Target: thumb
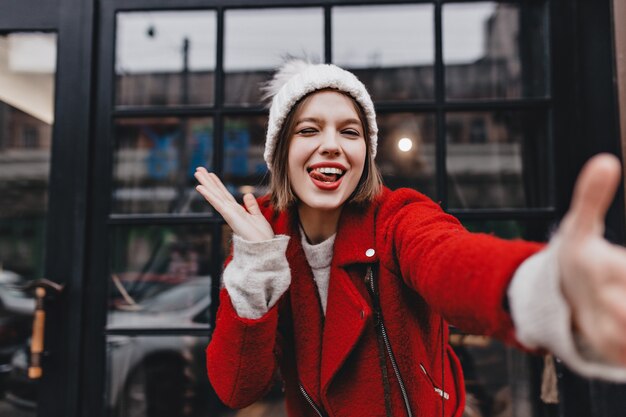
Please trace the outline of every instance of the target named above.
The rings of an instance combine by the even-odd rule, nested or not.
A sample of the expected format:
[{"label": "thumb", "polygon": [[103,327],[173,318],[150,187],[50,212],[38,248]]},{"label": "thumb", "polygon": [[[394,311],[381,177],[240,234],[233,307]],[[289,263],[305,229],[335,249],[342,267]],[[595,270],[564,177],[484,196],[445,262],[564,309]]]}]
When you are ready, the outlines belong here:
[{"label": "thumb", "polygon": [[594,156],[584,166],[576,182],[569,215],[576,232],[586,234],[596,232],[602,233],[605,215],[613,199],[621,177],[621,166],[619,161],[614,155],[604,153]]},{"label": "thumb", "polygon": [[260,209],[255,197],[250,193],[248,193],[244,195],[243,200],[246,208],[249,213],[253,215],[260,215],[261,213]]}]

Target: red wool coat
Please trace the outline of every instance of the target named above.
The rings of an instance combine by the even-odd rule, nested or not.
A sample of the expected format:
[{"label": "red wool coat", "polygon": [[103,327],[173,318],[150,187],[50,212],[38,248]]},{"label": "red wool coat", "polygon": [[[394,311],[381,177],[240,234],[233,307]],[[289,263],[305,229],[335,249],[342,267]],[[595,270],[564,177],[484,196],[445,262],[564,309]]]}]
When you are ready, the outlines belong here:
[{"label": "red wool coat", "polygon": [[[222,288],[216,326],[207,350],[208,375],[218,396],[230,407],[241,408],[261,398],[270,386],[278,365],[285,382],[287,412],[292,417],[319,416],[300,391],[300,384],[327,416],[385,416],[385,400],[371,300],[364,281],[367,266],[372,265],[377,272],[382,312],[390,343],[409,398],[413,416],[461,416],[464,405],[464,383],[459,361],[448,345],[447,322],[469,332],[494,336],[510,343],[515,343],[512,321],[504,306],[508,283],[519,264],[543,247],[539,244],[520,241],[504,241],[488,235],[468,233],[454,217],[446,214],[431,200],[415,191],[406,189],[391,191],[385,189],[379,198],[365,209],[346,205],[340,219],[331,266],[326,316],[322,312],[317,289],[300,242],[296,213],[274,213],[267,198],[260,199],[260,207],[276,233],[291,236],[287,251],[292,280],[290,287],[277,304],[259,319],[239,318],[226,291]],[[385,355],[394,416],[406,416],[402,394],[389,358]],[[369,248],[376,250],[373,256],[365,255]],[[446,400],[437,389],[446,392]]]}]

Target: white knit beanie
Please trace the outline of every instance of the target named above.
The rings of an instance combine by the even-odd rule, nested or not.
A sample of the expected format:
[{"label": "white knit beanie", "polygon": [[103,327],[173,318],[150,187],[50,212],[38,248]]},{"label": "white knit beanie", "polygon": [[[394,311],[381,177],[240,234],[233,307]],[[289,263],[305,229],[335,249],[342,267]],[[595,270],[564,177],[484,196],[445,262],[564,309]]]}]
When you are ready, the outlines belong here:
[{"label": "white knit beanie", "polygon": [[282,66],[264,88],[266,99],[272,98],[265,144],[264,158],[271,172],[273,160],[279,133],[287,116],[295,104],[306,95],[315,91],[328,88],[334,89],[348,94],[357,101],[364,111],[367,121],[369,133],[369,145],[372,158],[376,157],[378,131],[374,106],[370,96],[362,82],[359,81],[355,75],[332,64],[312,64],[302,60],[290,60]]}]

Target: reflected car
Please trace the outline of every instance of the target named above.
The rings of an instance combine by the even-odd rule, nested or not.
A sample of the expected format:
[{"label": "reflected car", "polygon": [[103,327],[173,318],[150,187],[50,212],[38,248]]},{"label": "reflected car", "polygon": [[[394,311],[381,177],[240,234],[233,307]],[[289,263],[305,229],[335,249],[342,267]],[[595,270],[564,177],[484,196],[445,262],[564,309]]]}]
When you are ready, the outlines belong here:
[{"label": "reflected car", "polygon": [[32,322],[32,318],[35,306],[35,302],[33,296],[19,288],[26,282],[21,276],[11,271],[1,270],[0,273],[0,396],[5,392],[8,378],[13,368],[12,361],[12,357],[24,344],[31,334]]},{"label": "reflected car", "polygon": [[[110,416],[121,417],[168,417],[206,415],[206,410],[215,411],[224,409],[211,388],[206,375],[204,350],[210,335],[200,336],[154,334],[153,329],[206,329],[210,319],[211,295],[211,278],[206,276],[195,278],[173,287],[137,304],[131,302],[110,312],[107,328],[109,332],[126,333],[107,336],[106,352],[108,365],[107,370],[107,404]],[[36,403],[34,384],[26,379],[27,368],[26,351],[25,347],[13,356],[14,371],[9,382],[7,399],[16,405],[34,407]],[[143,335],[134,335],[135,331],[144,331]],[[24,384],[31,384],[30,389]]]},{"label": "reflected car", "polygon": [[[111,409],[110,415],[120,417],[148,416],[152,417],[189,415],[190,410],[207,409],[206,401],[212,391],[206,377],[204,350],[209,337],[166,335],[117,335],[107,336],[108,384],[108,404]],[[162,292],[136,305],[130,304],[110,313],[107,329],[111,332],[122,331],[131,333],[137,329],[174,329],[178,328],[195,329],[206,329],[210,318],[211,294],[211,279],[207,276],[194,279]]]}]

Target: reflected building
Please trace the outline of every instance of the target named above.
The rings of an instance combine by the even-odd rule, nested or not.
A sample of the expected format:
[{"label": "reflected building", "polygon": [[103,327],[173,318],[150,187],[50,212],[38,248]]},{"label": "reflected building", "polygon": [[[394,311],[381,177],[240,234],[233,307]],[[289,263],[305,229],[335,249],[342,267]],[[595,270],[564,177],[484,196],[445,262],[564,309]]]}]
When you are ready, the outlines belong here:
[{"label": "reflected building", "polygon": [[[0,270],[5,269],[33,279],[42,274],[43,242],[45,225],[44,220],[47,207],[48,180],[52,134],[54,65],[53,60],[47,59],[55,51],[55,34],[10,34],[0,37]],[[36,48],[36,52],[45,58],[30,63],[24,60],[24,55],[28,48]]]}]

